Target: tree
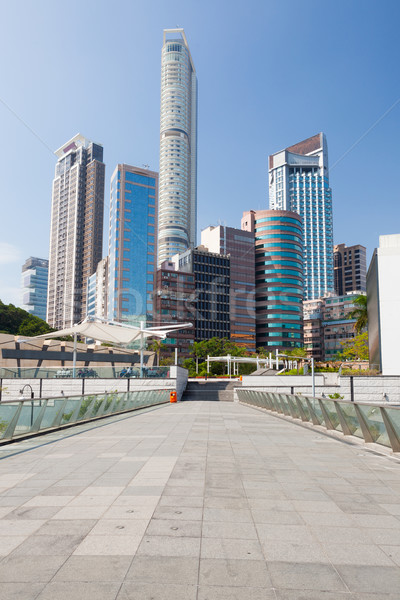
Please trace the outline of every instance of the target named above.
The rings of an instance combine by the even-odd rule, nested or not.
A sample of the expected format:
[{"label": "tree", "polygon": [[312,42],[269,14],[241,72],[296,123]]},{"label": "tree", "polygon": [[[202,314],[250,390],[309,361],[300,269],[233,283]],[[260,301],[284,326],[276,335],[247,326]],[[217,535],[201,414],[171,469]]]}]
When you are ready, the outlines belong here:
[{"label": "tree", "polygon": [[157,366],[160,366],[160,354],[162,347],[162,341],[157,339],[155,340],[154,340],[150,343],[149,348],[152,351],[156,353],[157,359]]},{"label": "tree", "polygon": [[347,318],[350,319],[356,319],[354,326],[356,333],[359,334],[367,328],[368,324],[367,301],[367,295],[359,295],[353,302],[355,307],[352,311],[348,313]]},{"label": "tree", "polygon": [[363,332],[353,338],[341,343],[344,349],[338,355],[338,360],[368,360],[369,356],[368,341],[368,332]]},{"label": "tree", "polygon": [[6,305],[0,299],[0,332],[15,335],[21,335],[31,337],[54,331],[44,320],[37,317],[20,308],[16,307],[12,304]]}]

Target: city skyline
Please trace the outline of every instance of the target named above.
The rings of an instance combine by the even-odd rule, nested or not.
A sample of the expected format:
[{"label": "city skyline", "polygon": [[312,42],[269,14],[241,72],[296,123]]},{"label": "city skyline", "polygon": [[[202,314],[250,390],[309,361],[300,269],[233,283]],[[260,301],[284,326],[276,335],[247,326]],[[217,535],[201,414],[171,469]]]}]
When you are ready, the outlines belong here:
[{"label": "city skyline", "polygon": [[[152,170],[158,170],[160,33],[170,24],[179,22],[187,33],[201,83],[199,105],[199,230],[220,222],[238,228],[243,210],[267,208],[267,156],[320,130],[327,134],[330,154],[330,183],[334,191],[334,243],[367,245],[367,263],[380,235],[397,231],[399,208],[395,174],[398,154],[394,132],[399,120],[399,83],[392,76],[397,49],[394,24],[400,8],[389,2],[391,19],[371,3],[364,3],[362,20],[356,7],[328,3],[323,6],[311,1],[312,8],[304,16],[294,2],[255,2],[251,14],[251,36],[244,45],[238,43],[240,32],[250,25],[250,17],[214,7],[211,22],[207,13],[174,2],[166,8],[159,2],[156,16],[140,11],[141,20],[128,39],[123,34],[132,24],[128,18],[117,36],[109,31],[114,17],[100,1],[94,25],[91,20],[93,4],[88,2],[79,14],[88,41],[93,43],[104,30],[110,37],[106,52],[92,57],[91,71],[84,66],[92,43],[78,44],[79,35],[68,18],[58,25],[58,9],[43,1],[45,18],[38,20],[32,6],[24,6],[25,20],[19,20],[18,2],[5,10],[9,27],[1,43],[10,58],[5,66],[0,122],[7,142],[0,151],[3,234],[0,247],[1,300],[19,302],[19,266],[27,255],[46,257],[50,214],[51,181],[54,168],[53,150],[79,130],[104,145],[107,185],[115,163],[150,164]],[[71,102],[70,93],[60,94],[63,76],[69,72],[80,87],[82,102]],[[323,49],[313,54],[313,69],[300,59],[313,49],[311,32],[324,26]],[[24,163],[24,176],[15,187],[14,179],[22,147],[29,160]],[[128,53],[137,58],[132,82],[125,80]],[[219,40],[219,52],[204,43],[204,33]],[[273,83],[257,76],[261,68],[274,71]],[[68,33],[68,44],[51,51],[63,31]],[[112,65],[114,78],[110,91],[103,82]],[[285,71],[285,61],[294,57],[289,79]],[[291,111],[294,102],[288,91],[296,88],[296,111]],[[286,41],[276,53],[277,43],[284,30]],[[121,3],[129,17],[132,10],[128,3]],[[114,90],[124,82],[123,96]],[[319,93],[310,103],[310,93],[314,89]],[[96,89],[96,103],[91,99]]]}]

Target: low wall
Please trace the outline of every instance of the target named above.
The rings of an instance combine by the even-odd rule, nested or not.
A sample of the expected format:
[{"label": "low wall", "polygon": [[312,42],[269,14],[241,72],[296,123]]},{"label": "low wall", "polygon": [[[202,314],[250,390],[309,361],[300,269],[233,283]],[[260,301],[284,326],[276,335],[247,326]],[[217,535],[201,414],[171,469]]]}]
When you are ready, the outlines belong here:
[{"label": "low wall", "polygon": [[[187,384],[188,370],[178,367],[170,367],[170,378],[150,378],[146,379],[128,378],[105,379],[101,378],[74,379],[70,378],[60,379],[55,378],[49,379],[24,379],[20,378],[6,379],[1,380],[2,391],[1,394],[1,400],[13,400],[17,399],[21,396],[20,391],[24,385],[28,384],[32,387],[35,398],[46,397],[58,397],[63,395],[68,396],[109,392],[116,391],[121,392],[153,388],[170,388],[177,391],[179,401]],[[24,397],[29,398],[30,391],[27,387],[24,392]]]},{"label": "low wall", "polygon": [[[352,397],[351,387],[353,387],[353,400],[360,402],[380,402],[385,401],[393,403],[400,403],[400,376],[338,376],[334,373],[316,373],[315,378],[315,388],[316,396],[327,396],[338,393],[346,400],[350,401]],[[298,376],[243,376],[242,383],[243,387],[267,388],[272,392],[292,393],[312,394],[312,379],[310,375]]]}]

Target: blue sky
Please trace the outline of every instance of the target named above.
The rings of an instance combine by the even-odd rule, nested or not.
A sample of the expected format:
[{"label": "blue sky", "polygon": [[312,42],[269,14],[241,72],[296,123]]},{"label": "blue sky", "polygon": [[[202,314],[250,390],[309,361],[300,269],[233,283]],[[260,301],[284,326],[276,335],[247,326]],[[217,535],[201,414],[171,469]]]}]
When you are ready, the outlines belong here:
[{"label": "blue sky", "polygon": [[243,210],[268,208],[267,169],[268,155],[323,130],[327,136],[333,195],[335,243],[365,244],[369,258],[381,234],[400,233],[400,213],[398,173],[400,161],[399,127],[400,119],[400,96],[398,28],[400,5],[396,0],[371,1],[367,0],[250,0],[236,4],[230,0],[148,0],[144,2],[136,0],[72,0],[63,4],[49,0],[2,2],[0,48],[2,67],[0,102],[0,170],[1,233],[0,240],[0,300],[19,304],[20,268],[27,256],[48,257],[51,190],[55,161],[53,151],[79,132],[103,145],[106,169],[106,207],[109,201],[109,179],[118,161],[158,170],[160,61],[163,28],[184,26],[197,72],[199,85],[198,204],[199,229],[218,223],[239,227]]}]

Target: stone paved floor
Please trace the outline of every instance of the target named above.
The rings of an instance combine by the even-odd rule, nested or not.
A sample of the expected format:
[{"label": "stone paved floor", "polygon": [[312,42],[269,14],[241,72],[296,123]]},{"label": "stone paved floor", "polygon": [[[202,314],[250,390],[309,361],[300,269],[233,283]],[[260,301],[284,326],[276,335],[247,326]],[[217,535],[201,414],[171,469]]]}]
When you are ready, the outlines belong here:
[{"label": "stone paved floor", "polygon": [[81,430],[68,430],[69,437],[45,436],[13,447],[18,454],[4,455],[0,463],[0,600],[223,600],[398,600],[400,596],[400,462],[373,454],[361,446],[352,446],[259,411],[233,403],[193,402],[171,405]]}]

